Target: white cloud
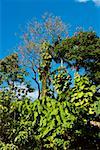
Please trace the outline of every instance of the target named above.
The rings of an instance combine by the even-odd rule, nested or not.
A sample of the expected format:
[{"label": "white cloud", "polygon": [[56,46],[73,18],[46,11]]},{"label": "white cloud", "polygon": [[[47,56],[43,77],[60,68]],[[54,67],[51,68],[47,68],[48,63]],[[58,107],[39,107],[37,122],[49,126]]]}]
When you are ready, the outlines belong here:
[{"label": "white cloud", "polygon": [[91,0],[98,6],[100,6],[100,0]]},{"label": "white cloud", "polygon": [[76,1],[81,3],[85,3],[89,1],[93,2],[96,6],[100,6],[100,0],[76,0]]},{"label": "white cloud", "polygon": [[[27,97],[34,101],[34,100],[38,98],[38,90],[33,91],[35,92],[28,92],[26,96]],[[28,89],[26,85],[22,83],[23,84],[17,84],[16,82],[15,86],[19,89],[22,90],[27,91],[27,89]],[[21,99],[24,94],[25,96],[25,93],[21,93],[21,95],[17,97],[20,99]],[[18,93],[15,94],[18,95]]]},{"label": "white cloud", "polygon": [[33,100],[37,99],[38,97],[38,90],[33,91],[35,92],[28,93],[28,95],[27,96]]},{"label": "white cloud", "polygon": [[84,3],[90,0],[75,0],[78,2]]}]

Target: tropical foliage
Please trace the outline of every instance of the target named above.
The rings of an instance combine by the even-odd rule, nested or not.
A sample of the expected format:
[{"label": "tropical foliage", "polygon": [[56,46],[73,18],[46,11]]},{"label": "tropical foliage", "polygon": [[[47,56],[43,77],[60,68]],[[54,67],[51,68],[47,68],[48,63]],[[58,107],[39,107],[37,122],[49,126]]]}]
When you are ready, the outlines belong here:
[{"label": "tropical foliage", "polygon": [[[61,40],[56,44],[54,38],[52,42],[46,40],[39,43],[39,52],[36,53],[36,42],[34,46],[31,42],[31,47],[28,47],[28,54],[32,55],[29,50],[35,49],[36,57],[32,60],[32,57],[27,58],[30,63],[24,61],[26,65],[19,65],[21,54],[19,56],[15,53],[1,60],[0,61],[0,150],[44,150],[48,149],[53,150],[88,149],[100,149],[100,132],[99,134],[100,126],[100,102],[99,79],[99,67],[100,53],[99,55],[100,47],[100,38],[96,36],[96,33],[90,31],[86,32],[80,31],[78,33],[71,37]],[[27,78],[30,72],[33,76],[32,77],[35,82],[38,86],[39,93],[38,98],[34,100],[29,98],[29,93],[34,92],[34,87],[27,82]],[[48,18],[45,23],[48,33],[53,38],[57,33],[57,37],[59,36],[58,33],[62,34],[62,32],[52,33],[52,19]],[[69,67],[76,69],[74,77],[71,76],[66,68],[66,63],[68,68]],[[80,75],[78,71],[84,67],[84,74]],[[29,73],[28,74],[26,64],[33,70],[33,74],[28,69]],[[60,66],[53,69],[52,67],[55,63]],[[62,26],[62,22],[59,23],[57,27]],[[24,46],[26,53],[26,47],[29,43]],[[74,78],[74,82],[72,85],[72,78]],[[57,20],[62,21],[56,18],[56,24]],[[35,63],[38,62],[38,67]],[[22,52],[24,50],[22,47]],[[26,56],[24,54],[24,59]],[[61,65],[58,63],[61,62]]]}]

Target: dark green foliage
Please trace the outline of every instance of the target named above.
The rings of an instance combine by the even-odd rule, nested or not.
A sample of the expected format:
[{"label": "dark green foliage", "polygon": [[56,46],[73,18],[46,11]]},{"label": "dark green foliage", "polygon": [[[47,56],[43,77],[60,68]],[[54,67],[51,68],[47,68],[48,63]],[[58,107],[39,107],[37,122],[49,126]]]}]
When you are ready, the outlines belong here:
[{"label": "dark green foliage", "polygon": [[[96,74],[98,68],[92,69],[94,61],[99,65],[99,39],[94,32],[79,32],[78,34],[71,38],[64,40],[59,44],[55,48],[56,52],[56,56],[63,52],[63,54],[59,55],[58,59],[62,59],[67,62],[71,65],[78,67],[85,67],[87,74],[82,76],[76,73],[74,79],[74,85],[75,86],[71,87],[71,77],[66,70],[66,68],[62,66],[53,71],[51,70],[52,55],[48,53],[51,49],[49,43],[45,42],[41,45],[41,54],[40,67],[38,71],[41,83],[42,83],[41,96],[38,100],[32,101],[28,98],[28,93],[34,90],[31,86],[26,83],[25,80],[26,72],[18,64],[18,56],[15,54],[11,55],[0,61],[0,76],[1,80],[0,85],[0,150],[44,150],[48,149],[53,150],[94,149],[97,150],[100,148],[100,136],[99,132],[100,128],[100,117],[99,119],[100,111],[100,95],[97,88],[98,84],[99,78]],[[25,87],[21,87],[22,83],[24,83]],[[92,76],[90,72],[94,71]],[[57,57],[55,57],[56,61],[57,63]],[[96,49],[93,51],[94,47]],[[92,78],[95,76],[96,78]]]},{"label": "dark green foliage", "polygon": [[23,79],[23,73],[25,73],[23,69],[21,70],[22,69],[19,70],[18,62],[18,58],[17,54],[12,54],[14,55],[9,56],[2,60],[0,60],[0,74],[1,84],[3,81],[8,83],[10,86],[10,83],[14,84],[13,83],[18,81],[19,82],[23,82],[24,77]]},{"label": "dark green foliage", "polygon": [[58,52],[59,53],[63,54],[63,58],[68,64],[69,65],[73,66],[78,70],[82,67],[84,67],[86,71],[86,72],[92,80],[94,82],[98,85],[100,81],[100,39],[96,34],[95,32],[89,31],[88,32],[80,31],[71,37],[67,38],[64,40],[59,44],[55,47],[55,51],[58,56]]},{"label": "dark green foliage", "polygon": [[12,98],[12,93],[6,91],[6,93],[4,93],[3,90],[0,94],[0,139],[1,141],[0,146],[2,150],[6,149],[6,148],[10,150],[14,149],[13,147],[15,146],[15,149],[22,150],[23,149],[30,149],[35,145],[36,145],[34,138],[34,127],[33,116],[34,114],[33,103],[27,98],[18,99],[15,95]]},{"label": "dark green foliage", "polygon": [[[22,129],[22,124],[21,126],[22,120],[24,123],[24,119],[25,117],[26,122],[28,118],[24,115],[27,115],[28,116],[30,112],[29,111],[30,100],[27,98],[27,94],[33,91],[33,87],[32,89],[31,86],[27,85],[26,87],[21,87],[23,82],[25,81],[24,77],[25,75],[24,71],[19,67],[18,62],[18,58],[16,54],[14,54],[12,55],[7,57],[3,60],[1,60],[0,67],[1,80],[0,95],[0,149],[5,150],[19,149],[23,149],[25,144],[26,144],[28,139],[24,140],[26,141],[22,141],[24,137],[25,139],[25,136],[30,138],[30,136],[28,136],[28,132],[30,132],[23,129],[25,128]],[[16,144],[16,142],[18,138],[18,142]],[[30,121],[26,123],[29,124],[30,122]],[[35,138],[32,138],[33,142],[34,141],[33,139]],[[32,135],[31,137],[33,137]],[[22,137],[22,140],[21,139]],[[29,146],[28,147],[29,149]]]},{"label": "dark green foliage", "polygon": [[[86,76],[82,77],[76,73],[75,80],[75,86],[72,88],[70,88],[70,77],[65,70],[65,68],[58,68],[52,82],[53,82],[55,89],[57,93],[57,98],[43,97],[39,100],[32,102],[27,98],[23,97],[19,99],[16,95],[12,89],[1,89],[0,94],[0,138],[1,142],[0,145],[1,149],[15,150],[30,149],[28,150],[36,149],[40,150],[45,149],[71,149],[77,147],[77,149],[81,148],[88,149],[92,147],[92,146],[96,149],[100,146],[97,140],[98,136],[98,126],[96,130],[90,123],[95,116],[95,111],[92,104],[95,102],[98,102],[95,96],[96,86],[92,84]],[[88,141],[88,145],[83,145],[82,140],[84,140],[84,142]],[[93,142],[96,141],[96,143]]]}]

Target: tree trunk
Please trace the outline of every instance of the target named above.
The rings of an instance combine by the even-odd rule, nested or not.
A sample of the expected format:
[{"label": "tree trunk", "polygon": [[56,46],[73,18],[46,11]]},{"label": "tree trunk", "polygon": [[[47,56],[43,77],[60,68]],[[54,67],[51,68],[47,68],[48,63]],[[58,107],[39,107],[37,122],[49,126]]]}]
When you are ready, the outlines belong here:
[{"label": "tree trunk", "polygon": [[47,88],[47,74],[44,74],[44,76],[42,76],[42,86],[41,97],[45,97],[46,96]]}]

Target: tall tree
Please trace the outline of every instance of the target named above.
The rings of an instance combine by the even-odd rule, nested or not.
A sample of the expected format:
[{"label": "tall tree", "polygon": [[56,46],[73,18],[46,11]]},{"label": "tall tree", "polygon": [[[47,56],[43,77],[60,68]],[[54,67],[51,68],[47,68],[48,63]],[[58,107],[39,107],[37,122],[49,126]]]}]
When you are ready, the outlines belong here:
[{"label": "tall tree", "polygon": [[[27,97],[27,91],[23,96],[19,97],[18,93],[21,94],[21,89],[17,89],[16,82],[20,83],[24,82],[24,76],[23,71],[18,64],[18,57],[16,54],[9,56],[4,59],[0,61],[0,72],[2,84],[0,91],[0,149],[5,150],[3,149],[20,150],[25,149],[30,150],[37,149],[41,150],[46,149],[65,149],[63,150],[70,149],[99,149],[100,146],[99,141],[99,132],[100,122],[96,119],[99,119],[99,112],[97,108],[95,111],[95,107],[100,100],[96,94],[96,86],[90,81],[86,75],[81,76],[77,73],[74,80],[75,82],[74,87],[70,87],[70,81],[71,77],[68,74],[65,67],[61,67],[51,72],[50,71],[52,57],[49,53],[50,44],[46,42],[42,42],[40,50],[41,56],[39,67],[40,66],[39,70],[40,74],[40,79],[45,88],[43,90],[41,99],[39,101],[38,99],[33,102]],[[49,95],[47,89],[49,90],[50,88],[49,84],[49,80],[52,80],[53,86],[56,92],[52,93],[52,97]],[[56,93],[56,96],[53,95]],[[29,85],[28,88],[29,91]]]},{"label": "tall tree", "polygon": [[96,34],[94,31],[80,31],[76,33],[71,37],[67,38],[62,41],[62,43],[58,44],[55,48],[55,52],[59,53],[59,50],[62,53],[64,53],[65,62],[69,63],[71,66],[75,67],[78,72],[81,67],[83,67],[84,68],[90,79],[91,80],[97,85],[99,85],[100,83],[100,39]]},{"label": "tall tree", "polygon": [[27,92],[31,92],[33,91],[33,87],[32,89],[30,85],[27,85],[29,84],[25,81],[25,77],[27,74],[24,69],[20,67],[18,60],[18,55],[15,53],[1,60],[0,61],[0,88],[2,92],[3,88],[7,90],[8,91],[10,91],[11,90],[15,97],[18,96],[20,96],[21,93],[24,93],[21,95],[26,94],[27,96]]},{"label": "tall tree", "polygon": [[[5,149],[13,150],[13,149],[17,150],[18,149],[24,149],[21,147],[25,144],[23,142],[21,146],[18,146],[22,143],[15,142],[17,136],[26,136],[25,133],[28,135],[29,130],[28,132],[25,131],[21,132],[21,127],[23,126],[19,123],[21,123],[22,115],[22,113],[24,117],[23,118],[25,117],[24,111],[26,112],[28,108],[27,108],[29,103],[29,106],[31,102],[28,97],[28,93],[32,92],[33,90],[30,85],[27,85],[25,81],[25,78],[26,74],[22,67],[21,69],[20,66],[18,62],[18,58],[17,54],[13,54],[9,56],[8,56],[0,61],[0,149],[4,150]],[[26,84],[25,85],[26,86],[22,86],[22,83]],[[29,123],[28,121],[27,123]],[[22,112],[23,111],[23,114]],[[21,141],[21,138],[20,139]]]},{"label": "tall tree", "polygon": [[[35,82],[37,85],[39,93],[38,98],[40,97],[40,94],[43,95],[45,94],[41,94],[40,91],[40,85],[38,81],[38,71],[40,67],[41,61],[43,61],[44,57],[43,55],[44,51],[47,51],[45,48],[47,48],[47,47],[42,48],[44,47],[42,46],[46,44],[44,43],[48,43],[47,46],[48,44],[48,52],[47,53],[50,55],[53,57],[53,47],[60,42],[60,38],[61,39],[64,37],[66,37],[68,30],[68,26],[63,23],[60,17],[54,16],[51,14],[45,14],[41,17],[43,18],[39,21],[35,20],[30,22],[27,27],[27,28],[22,36],[22,43],[19,47],[19,51],[21,59],[27,69],[28,66],[28,71],[30,68],[30,71],[32,78]],[[45,90],[46,85],[44,83],[41,85],[42,89],[42,93],[44,88]],[[43,80],[46,84],[46,77],[42,76],[43,78]],[[46,71],[46,74],[48,74],[49,70],[47,72],[44,67],[44,72]],[[48,53],[50,50],[51,52],[52,53]],[[47,59],[49,58],[45,58],[45,60]]]}]

